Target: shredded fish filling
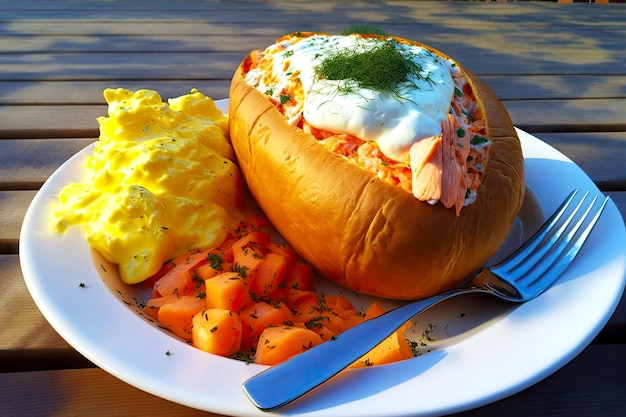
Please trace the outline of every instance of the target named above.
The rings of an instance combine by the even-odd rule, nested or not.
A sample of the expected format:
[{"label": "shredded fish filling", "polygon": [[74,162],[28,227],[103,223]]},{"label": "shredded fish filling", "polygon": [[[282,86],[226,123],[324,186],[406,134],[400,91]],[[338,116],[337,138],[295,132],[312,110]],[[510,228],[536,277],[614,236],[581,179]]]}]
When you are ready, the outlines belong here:
[{"label": "shredded fish filling", "polygon": [[[486,134],[484,121],[478,117],[479,107],[465,76],[453,61],[439,57],[423,47],[400,43],[393,38],[302,34],[296,33],[282,38],[264,50],[252,55],[244,68],[247,82],[270,99],[291,124],[314,136],[323,146],[380,179],[413,194],[417,199],[433,204],[440,203],[459,212],[462,208],[475,200],[487,162],[491,143]],[[348,69],[326,78],[321,69],[339,55],[342,67],[350,67],[350,59],[354,59],[354,65],[361,65],[371,57],[358,54],[385,53],[388,48],[393,59],[406,59],[409,65],[398,66],[407,73],[387,89],[375,89],[368,78],[368,84]],[[373,56],[384,64],[386,57]]]}]

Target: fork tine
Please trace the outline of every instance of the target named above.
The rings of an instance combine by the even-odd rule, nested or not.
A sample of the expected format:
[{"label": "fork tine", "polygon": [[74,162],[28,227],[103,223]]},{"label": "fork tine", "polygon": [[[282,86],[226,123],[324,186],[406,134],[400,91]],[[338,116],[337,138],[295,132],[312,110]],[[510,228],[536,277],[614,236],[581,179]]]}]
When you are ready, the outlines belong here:
[{"label": "fork tine", "polygon": [[[597,199],[597,196],[594,197],[582,215],[569,231],[566,236],[561,239],[562,234],[566,232],[570,226],[570,223],[574,220],[589,193],[586,193],[570,215],[564,222],[559,229],[537,253],[537,256],[533,256],[531,261],[527,262],[529,265],[524,271],[524,282],[528,283],[532,283],[544,274],[560,256],[570,243],[586,218]],[[517,280],[520,276],[515,277]]]},{"label": "fork tine", "polygon": [[[504,262],[506,268],[492,268],[493,272],[510,280],[528,286],[535,284],[540,280],[542,285],[551,283],[565,270],[579,251],[596,223],[608,201],[608,197],[606,197],[578,238],[576,236],[583,224],[590,216],[598,198],[596,195],[587,206],[579,217],[579,213],[590,192],[587,192],[564,220],[558,229],[554,231],[556,221],[548,220],[549,225],[544,232],[538,233],[535,238],[531,239],[530,250],[525,250],[523,257],[515,255],[512,262]],[[558,210],[554,219],[561,218],[565,210]],[[569,197],[562,206],[568,206],[571,201]],[[578,220],[572,226],[571,224],[578,216]],[[572,243],[576,237],[576,241]]]},{"label": "fork tine", "polygon": [[[590,192],[586,192],[578,203],[568,217],[564,219],[560,227],[555,232],[552,227],[556,227],[557,218],[550,229],[546,230],[542,237],[532,241],[532,251],[528,252],[524,258],[516,258],[517,264],[511,266],[507,273],[510,278],[516,280],[527,274],[550,250],[555,247],[582,206],[585,200],[588,196]],[[559,219],[565,210],[559,212]],[[595,203],[595,197],[591,204]],[[580,220],[578,226],[580,228]]]},{"label": "fork tine", "polygon": [[558,222],[566,211],[578,191],[577,189],[572,191],[561,205],[550,217],[534,235],[512,254],[498,264],[490,268],[493,272],[510,274],[512,270],[526,263],[526,259],[542,244],[546,238],[551,235]]},{"label": "fork tine", "polygon": [[571,246],[567,252],[563,254],[574,238],[578,230],[582,224],[587,218],[597,199],[596,196],[576,225],[563,240],[556,251],[550,257],[544,268],[545,273],[538,275],[533,284],[540,286],[545,283],[550,283],[558,278],[572,262],[586,241],[592,230],[595,226],[610,197],[605,197],[603,201],[585,228]]}]

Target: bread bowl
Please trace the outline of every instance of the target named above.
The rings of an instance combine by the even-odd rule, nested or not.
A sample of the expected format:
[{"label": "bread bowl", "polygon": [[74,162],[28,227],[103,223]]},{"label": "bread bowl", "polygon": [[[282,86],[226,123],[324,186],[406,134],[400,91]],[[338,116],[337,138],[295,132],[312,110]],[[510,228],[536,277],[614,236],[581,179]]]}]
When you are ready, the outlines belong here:
[{"label": "bread bowl", "polygon": [[[477,176],[479,184],[475,191],[467,191],[461,205],[454,201],[443,204],[443,196],[422,196],[373,175],[358,164],[322,145],[316,128],[308,127],[303,115],[316,111],[309,106],[309,111],[285,109],[282,97],[264,87],[253,70],[263,68],[263,58],[273,56],[275,66],[277,50],[286,58],[293,46],[323,41],[324,37],[336,39],[333,34],[296,33],[284,37],[264,51],[252,51],[235,70],[230,89],[229,122],[230,135],[240,168],[254,198],[286,241],[324,276],[354,291],[386,298],[407,300],[427,297],[457,285],[488,260],[504,241],[524,198],[524,163],[520,142],[507,112],[494,93],[473,74],[459,63],[431,47],[397,37],[369,35],[347,35],[359,44],[385,42],[403,51],[408,48],[423,54],[449,70],[454,77],[463,77],[460,85],[465,96],[473,98],[472,113],[463,120],[482,121],[481,137],[487,141],[482,151],[485,159]],[[303,80],[308,67],[319,70],[319,60],[299,69]],[[404,154],[410,165],[412,154],[405,148]],[[413,105],[405,101],[396,98],[402,106]],[[461,157],[457,158],[463,169],[467,169]],[[288,100],[296,101],[298,97],[288,96]],[[355,104],[350,111],[354,110],[363,104]],[[386,92],[392,99],[396,92]],[[330,135],[343,133],[334,129]],[[400,118],[396,127],[407,118]],[[317,71],[316,82],[322,78]],[[431,84],[427,72],[425,78]]]}]

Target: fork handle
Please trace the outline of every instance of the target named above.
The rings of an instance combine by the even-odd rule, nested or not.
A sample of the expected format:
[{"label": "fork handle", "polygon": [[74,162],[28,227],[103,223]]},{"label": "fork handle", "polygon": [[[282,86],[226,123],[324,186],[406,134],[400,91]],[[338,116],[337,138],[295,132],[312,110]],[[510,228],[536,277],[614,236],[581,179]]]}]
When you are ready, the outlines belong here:
[{"label": "fork handle", "polygon": [[245,381],[242,386],[245,393],[258,408],[265,410],[280,408],[310,391],[331,378],[360,358],[385,339],[401,326],[416,315],[444,300],[468,291],[460,289],[456,289],[426,299],[410,303],[362,323],[340,334],[334,339],[321,344],[268,369]]}]

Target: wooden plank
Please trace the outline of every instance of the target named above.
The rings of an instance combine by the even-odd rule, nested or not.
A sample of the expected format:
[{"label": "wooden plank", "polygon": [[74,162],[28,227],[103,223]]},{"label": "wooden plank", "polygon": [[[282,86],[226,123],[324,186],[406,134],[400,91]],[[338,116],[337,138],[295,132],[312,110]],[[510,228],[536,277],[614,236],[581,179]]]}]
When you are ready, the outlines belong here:
[{"label": "wooden plank", "polygon": [[[245,56],[244,52],[202,53],[173,53],[147,52],[142,54],[126,53],[102,53],[26,54],[0,54],[0,79],[13,81],[22,80],[71,80],[75,81],[94,80],[117,80],[121,79],[143,81],[152,79],[169,80],[202,79],[230,79],[238,65]],[[104,61],[107,65],[103,66]]]},{"label": "wooden plank", "polygon": [[18,244],[21,227],[26,211],[36,192],[34,191],[0,191],[0,223],[2,226],[0,229],[0,254],[13,254],[18,253]]},{"label": "wooden plank", "polygon": [[623,160],[626,155],[626,140],[624,132],[610,132],[606,133],[592,132],[586,133],[572,132],[570,133],[537,133],[536,136],[565,154],[587,173],[601,189],[608,191],[626,190],[626,165]]},{"label": "wooden plank", "polygon": [[101,416],[132,417],[138,416],[221,417],[217,414],[204,412],[190,408],[156,397],[129,385],[98,368],[55,371],[9,373],[0,374],[0,382],[5,388],[0,393],[0,412],[6,416],[38,416],[55,417],[78,416]]},{"label": "wooden plank", "polygon": [[[215,414],[205,413],[158,398],[130,386],[98,368],[71,370],[0,374],[0,383],[4,388],[0,392],[0,408],[4,415],[20,415],[53,417],[82,415],[99,416],[136,416],[139,409],[142,415],[161,416],[195,416],[220,417]],[[621,414],[626,407],[626,398],[623,394],[626,383],[626,375],[623,371],[625,366],[626,348],[621,345],[589,346],[570,363],[543,381],[519,393],[492,404],[473,410],[456,414],[457,417],[469,417],[491,415],[508,415],[523,416],[530,415],[614,417]]]},{"label": "wooden plank", "polygon": [[[34,80],[112,80],[116,79],[139,80],[157,79],[166,80],[201,79],[230,79],[237,66],[250,50],[266,48],[267,43],[263,38],[251,37],[248,41],[240,37],[241,46],[234,52],[189,52],[179,49],[175,51],[150,50],[137,52],[98,52],[82,53],[78,52],[56,53],[0,54],[0,79],[7,81]],[[539,44],[534,52],[528,49],[527,43],[517,44],[505,40],[487,39],[482,43],[474,42],[470,45],[463,45],[452,39],[450,44],[440,37],[438,41],[429,43],[456,59],[478,75],[502,75],[517,76],[521,67],[525,68],[524,73],[528,75],[564,75],[585,74],[593,78],[602,75],[621,75],[617,68],[626,67],[626,49],[614,47],[604,49],[587,46],[588,51],[576,45],[558,47],[547,44],[544,51]],[[170,48],[178,48],[183,41],[171,43]],[[165,43],[153,43],[165,47]]]},{"label": "wooden plank", "polygon": [[0,338],[0,360],[2,372],[9,370],[9,365],[14,366],[4,361],[9,356],[16,357],[20,351],[24,352],[29,351],[31,357],[36,356],[38,351],[49,349],[57,352],[73,350],[52,328],[43,316],[33,301],[23,280],[19,262],[18,255],[12,255],[0,254],[0,289],[3,295],[3,307],[0,311],[0,320],[3,324],[2,331],[3,337]]},{"label": "wooden plank", "polygon": [[[120,87],[135,90],[143,88],[155,90],[164,98],[175,97],[189,92],[194,87],[215,99],[227,98],[229,93],[230,80],[189,79],[168,81],[155,80],[65,81],[0,81],[0,105],[49,104],[59,105],[78,104],[102,104],[104,100],[102,94],[103,89]],[[549,75],[515,76],[484,75],[479,78],[489,86],[501,100],[584,99],[599,99],[626,98],[626,75],[608,75],[593,77],[576,75],[562,76]]]},{"label": "wooden plank", "polygon": [[[456,18],[459,25],[463,25],[465,18],[479,16],[485,26],[495,23],[506,24],[523,23],[530,26],[550,22],[556,25],[567,25],[572,19],[585,25],[598,25],[597,18],[602,18],[608,23],[619,23],[619,15],[624,9],[618,6],[611,10],[575,9],[560,9],[550,4],[526,4],[515,7],[492,4],[450,4],[424,5],[414,2],[387,2],[383,5],[372,2],[324,2],[285,1],[281,2],[267,2],[261,5],[250,2],[238,2],[234,4],[210,2],[206,4],[188,2],[169,4],[159,4],[158,11],[167,11],[170,18],[197,16],[215,20],[256,22],[261,21],[278,22],[289,21],[306,21],[306,15],[323,13],[327,21],[345,21],[356,18],[377,22],[398,21],[402,22],[418,18],[427,21],[449,23],[451,18]],[[52,19],[70,13],[81,19],[93,18],[97,14],[103,20],[110,16],[140,15],[149,18],[156,9],[148,2],[115,2],[108,5],[100,5],[78,2],[73,4],[69,2],[61,6],[25,7],[19,4],[14,7],[2,6],[4,19],[24,18],[24,15],[45,19]],[[555,21],[544,15],[551,12],[558,13],[563,17]]]},{"label": "wooden plank", "polygon": [[[99,52],[137,52],[154,51],[156,46],[162,52],[245,52],[249,50],[241,39],[230,34],[207,35],[203,34],[173,35],[169,33],[152,35],[148,34],[113,35],[107,34],[73,35],[64,34],[40,35],[8,35],[0,38],[0,50],[4,53],[57,53],[80,52],[88,53]],[[278,34],[256,35],[254,40],[256,45],[269,45],[275,42]],[[64,23],[58,22],[59,31],[64,30]],[[171,26],[172,23],[164,22],[158,26]],[[177,24],[186,27],[181,22]],[[119,28],[119,23],[114,26]],[[133,24],[128,25],[135,28]]]},{"label": "wooden plank", "polygon": [[501,100],[512,100],[563,99],[569,100],[584,99],[593,99],[626,98],[626,74],[613,75],[592,76],[584,75],[503,75],[481,75],[480,79],[490,87]]},{"label": "wooden plank", "polygon": [[457,417],[474,417],[494,415],[521,416],[543,416],[550,415],[568,417],[599,416],[619,416],[626,408],[626,397],[624,391],[626,384],[626,345],[591,345],[570,363],[543,381],[513,396],[482,408],[459,414]]},{"label": "wooden plank", "polygon": [[626,101],[622,98],[617,99],[543,100],[503,100],[504,105],[509,113],[515,125],[529,132],[611,132],[626,131]]},{"label": "wooden plank", "polygon": [[73,155],[97,139],[60,139],[56,140],[42,139],[34,139],[32,140],[0,140],[0,190],[37,190],[53,173],[58,168]]},{"label": "wooden plank", "polygon": [[83,105],[104,105],[103,91],[107,88],[124,88],[134,91],[140,89],[148,89],[157,91],[164,100],[182,95],[190,92],[192,88],[196,88],[208,96],[216,100],[228,97],[230,84],[230,79],[224,80],[190,79],[186,80],[165,81],[161,80],[121,80],[99,81],[20,81],[0,81],[0,104],[11,105],[37,104],[56,105],[78,104]]},{"label": "wooden plank", "polygon": [[[591,131],[603,132],[612,131],[626,131],[626,109],[624,99],[610,99],[550,100],[533,100],[528,102],[524,100],[503,101],[515,125],[531,133]],[[106,104],[100,105],[76,105],[0,106],[0,138],[39,138],[62,137],[97,137],[98,133],[96,118],[106,114]],[[96,95],[96,88],[91,94]]]}]

